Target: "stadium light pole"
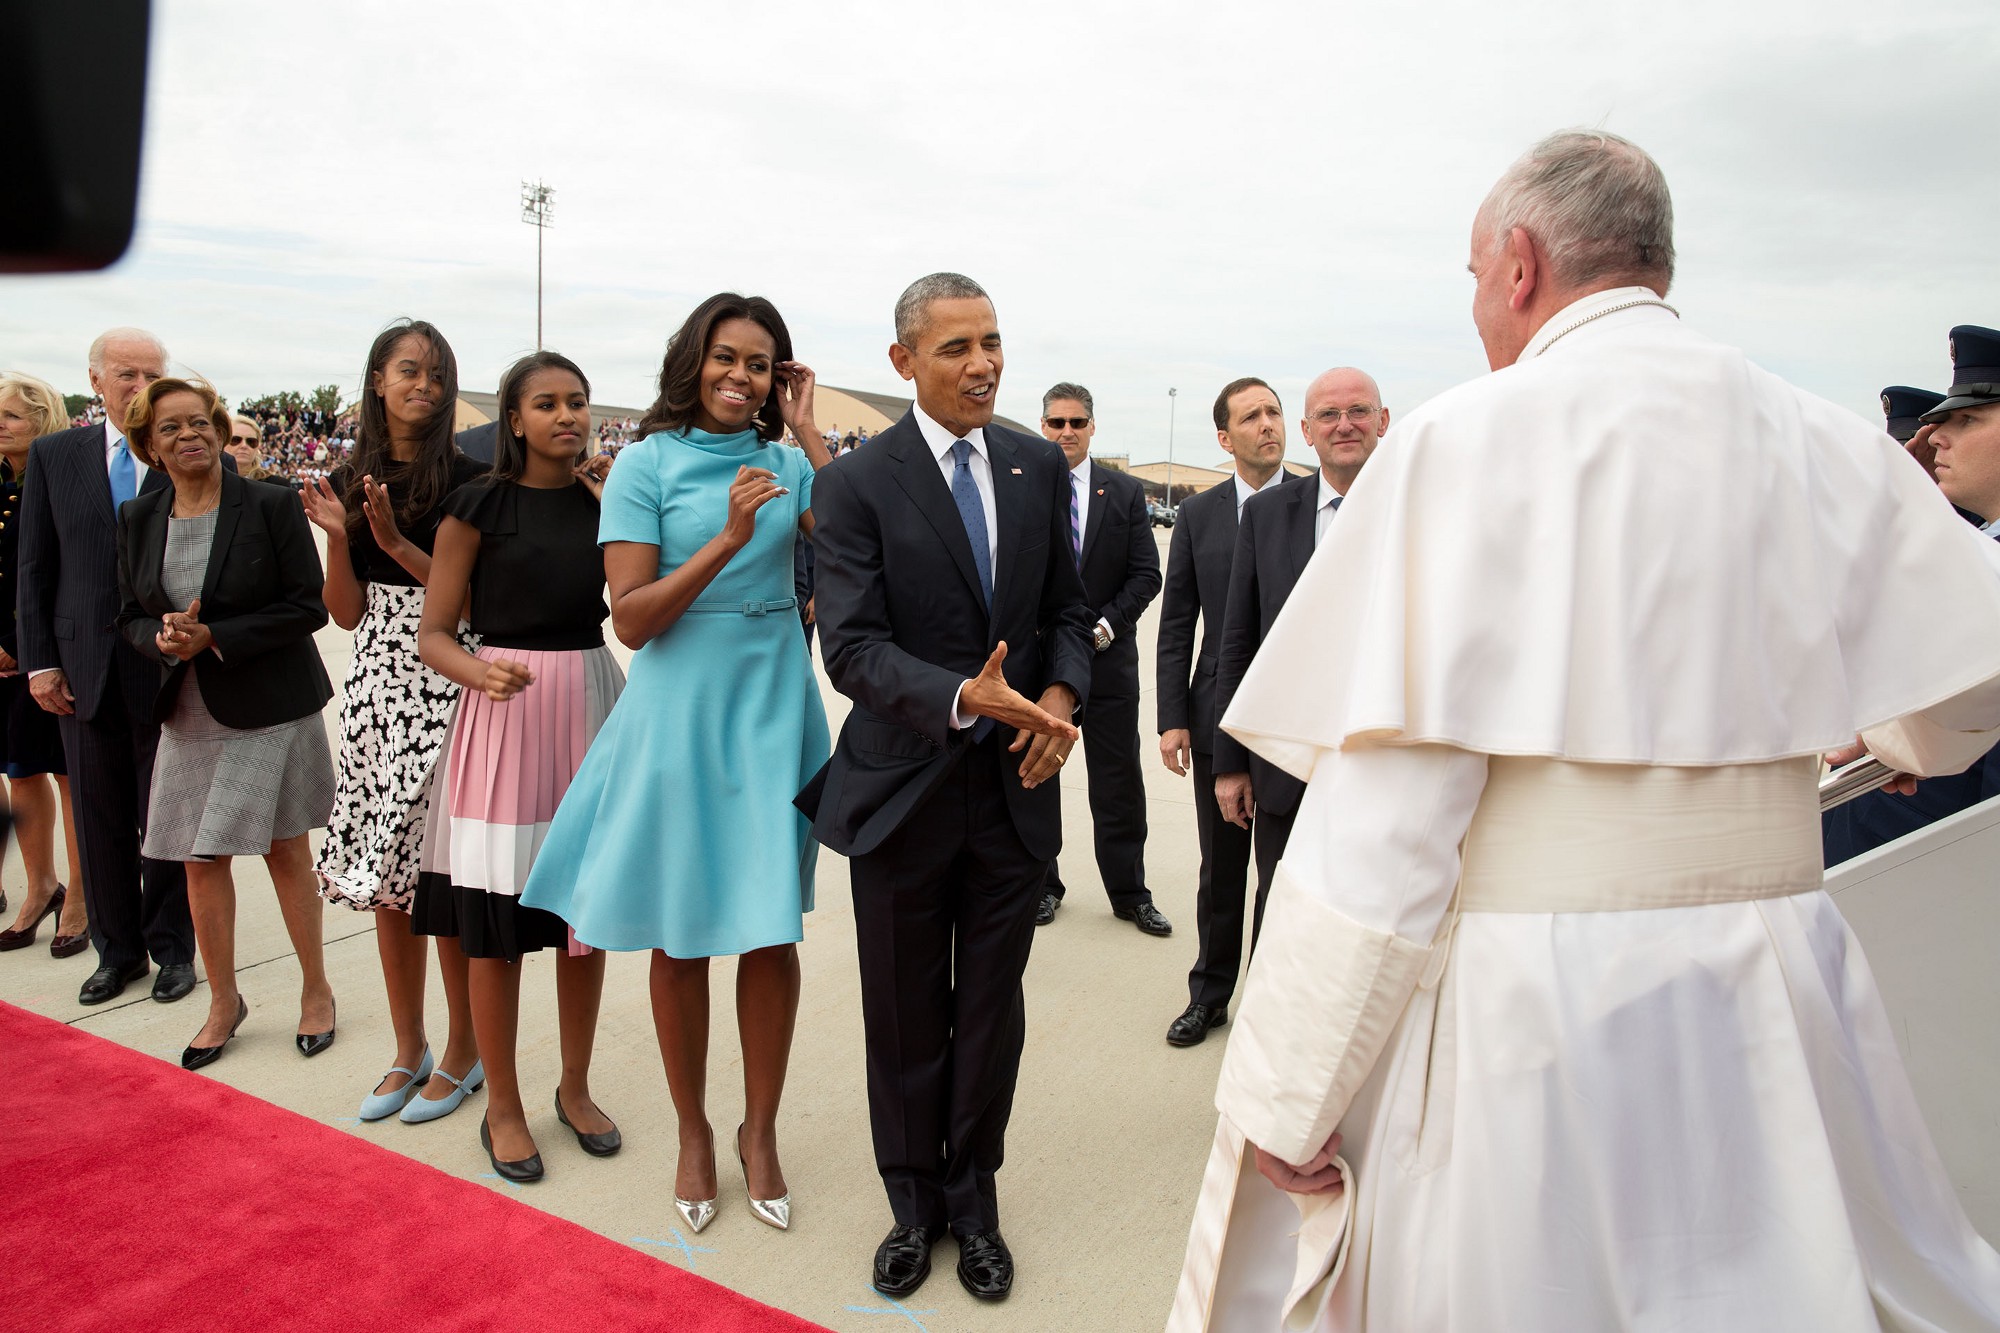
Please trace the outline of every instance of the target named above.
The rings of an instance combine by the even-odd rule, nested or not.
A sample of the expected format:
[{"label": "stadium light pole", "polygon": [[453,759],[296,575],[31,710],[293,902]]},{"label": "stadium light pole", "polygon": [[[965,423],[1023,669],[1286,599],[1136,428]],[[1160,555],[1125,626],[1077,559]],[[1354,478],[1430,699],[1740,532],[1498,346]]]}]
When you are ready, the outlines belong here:
[{"label": "stadium light pole", "polygon": [[536,305],[537,329],[537,351],[543,350],[543,337],[542,295],[543,289],[543,235],[552,224],[554,208],[554,189],[539,181],[531,182],[523,181],[521,189],[522,221],[537,228],[537,282]]},{"label": "stadium light pole", "polygon": [[1170,387],[1169,391],[1170,407],[1169,442],[1168,465],[1167,469],[1165,503],[1169,510],[1174,509],[1171,488],[1172,484],[1174,433],[1174,416],[1177,399],[1177,389]]}]

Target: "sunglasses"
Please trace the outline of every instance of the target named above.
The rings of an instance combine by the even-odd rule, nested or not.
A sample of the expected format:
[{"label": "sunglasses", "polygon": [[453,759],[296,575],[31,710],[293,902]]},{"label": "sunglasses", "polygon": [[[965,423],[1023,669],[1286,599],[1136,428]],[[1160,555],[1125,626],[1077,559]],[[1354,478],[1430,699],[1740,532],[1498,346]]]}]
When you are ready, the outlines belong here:
[{"label": "sunglasses", "polygon": [[261,442],[258,437],[235,434],[230,437],[230,442],[234,444],[257,444]]},{"label": "sunglasses", "polygon": [[1066,426],[1071,429],[1080,430],[1090,425],[1091,417],[1044,417],[1044,425],[1052,429],[1061,429]]}]

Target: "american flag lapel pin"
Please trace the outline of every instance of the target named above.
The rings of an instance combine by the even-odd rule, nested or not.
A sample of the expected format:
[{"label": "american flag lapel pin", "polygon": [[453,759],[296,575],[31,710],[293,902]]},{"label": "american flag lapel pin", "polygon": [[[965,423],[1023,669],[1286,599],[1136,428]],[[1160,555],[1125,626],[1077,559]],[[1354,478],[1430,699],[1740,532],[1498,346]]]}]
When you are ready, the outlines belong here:
[{"label": "american flag lapel pin", "polygon": [[1019,467],[1011,467],[1010,471],[1012,475],[1022,475],[1022,469]]}]

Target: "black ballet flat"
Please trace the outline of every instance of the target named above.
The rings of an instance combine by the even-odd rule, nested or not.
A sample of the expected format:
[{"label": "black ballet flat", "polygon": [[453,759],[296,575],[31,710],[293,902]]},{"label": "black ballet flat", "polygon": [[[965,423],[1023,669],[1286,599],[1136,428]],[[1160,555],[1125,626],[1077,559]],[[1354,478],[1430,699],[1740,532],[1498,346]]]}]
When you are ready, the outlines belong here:
[{"label": "black ballet flat", "polygon": [[200,1047],[191,1044],[184,1049],[181,1059],[183,1070],[195,1070],[205,1067],[218,1059],[249,1013],[246,999],[239,995],[239,1014],[222,1044],[212,1047]]},{"label": "black ballet flat", "polygon": [[538,1152],[524,1159],[501,1161],[494,1153],[489,1127],[482,1115],[480,1138],[495,1173],[503,1179],[516,1183],[528,1183],[541,1180],[545,1174],[541,1156]]},{"label": "black ballet flat", "polygon": [[334,1042],[337,1028],[331,1026],[326,1031],[319,1033],[301,1033],[295,1035],[295,1043],[302,1056],[311,1058],[329,1049]]},{"label": "black ballet flat", "polygon": [[608,1157],[617,1153],[622,1148],[622,1135],[615,1125],[610,1131],[600,1134],[587,1134],[577,1129],[568,1120],[561,1103],[560,1088],[555,1094],[555,1108],[560,1122],[571,1129],[582,1149],[588,1154],[599,1157]]}]

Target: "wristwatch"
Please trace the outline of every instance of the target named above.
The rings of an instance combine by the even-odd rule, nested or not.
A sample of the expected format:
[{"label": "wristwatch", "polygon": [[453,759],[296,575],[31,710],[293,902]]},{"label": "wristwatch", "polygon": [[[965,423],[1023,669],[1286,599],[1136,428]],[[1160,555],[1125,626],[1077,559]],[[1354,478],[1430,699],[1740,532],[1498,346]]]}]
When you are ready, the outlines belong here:
[{"label": "wristwatch", "polygon": [[1113,636],[1107,626],[1100,624],[1094,628],[1094,643],[1095,651],[1102,652],[1110,646]]}]

